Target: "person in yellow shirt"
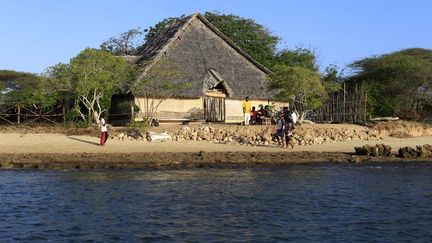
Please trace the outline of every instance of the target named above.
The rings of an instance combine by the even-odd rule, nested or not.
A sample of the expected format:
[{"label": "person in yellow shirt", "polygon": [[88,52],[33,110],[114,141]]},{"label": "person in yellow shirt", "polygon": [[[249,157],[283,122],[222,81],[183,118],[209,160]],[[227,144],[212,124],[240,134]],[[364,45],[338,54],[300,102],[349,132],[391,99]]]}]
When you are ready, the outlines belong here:
[{"label": "person in yellow shirt", "polygon": [[243,108],[244,120],[244,125],[249,125],[250,119],[251,106],[251,102],[249,101],[249,97],[246,97],[244,102],[243,100],[243,106],[242,104]]}]

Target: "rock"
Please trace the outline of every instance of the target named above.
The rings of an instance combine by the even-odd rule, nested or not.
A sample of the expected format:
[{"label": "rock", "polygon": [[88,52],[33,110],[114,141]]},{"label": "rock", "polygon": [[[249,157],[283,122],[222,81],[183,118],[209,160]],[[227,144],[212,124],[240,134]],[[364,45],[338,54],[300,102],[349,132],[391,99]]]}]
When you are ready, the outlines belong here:
[{"label": "rock", "polygon": [[399,149],[398,153],[398,157],[405,158],[418,158],[419,156],[416,149],[414,149],[411,147],[403,147]]},{"label": "rock", "polygon": [[357,156],[353,155],[349,160],[349,162],[353,163],[357,163],[361,162],[361,159]]},{"label": "rock", "polygon": [[144,137],[143,133],[141,129],[134,128],[130,130],[129,129],[127,136],[133,139],[140,139]]},{"label": "rock", "polygon": [[431,158],[432,156],[432,145],[419,145],[421,146],[416,146],[416,148],[415,149],[411,147],[404,147],[399,149],[398,153],[398,157],[405,158]]},{"label": "rock", "polygon": [[376,146],[375,144],[377,155],[382,156],[390,156],[391,154],[391,147],[387,145],[383,144],[377,144]]},{"label": "rock", "polygon": [[432,156],[432,145],[420,145],[422,146],[417,146],[416,148],[420,157],[423,158],[431,158]]},{"label": "rock", "polygon": [[355,154],[358,155],[370,155],[371,147],[369,145],[365,145],[361,147],[354,147],[355,151]]},{"label": "rock", "polygon": [[376,144],[375,146],[365,145],[361,147],[354,147],[356,155],[376,156],[390,156],[391,154],[391,147],[387,145],[381,144]]}]

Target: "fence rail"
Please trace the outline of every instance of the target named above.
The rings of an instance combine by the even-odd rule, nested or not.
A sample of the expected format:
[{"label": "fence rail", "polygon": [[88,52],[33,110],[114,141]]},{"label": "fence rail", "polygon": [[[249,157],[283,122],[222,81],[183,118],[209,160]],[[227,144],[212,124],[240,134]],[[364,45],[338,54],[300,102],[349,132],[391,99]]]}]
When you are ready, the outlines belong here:
[{"label": "fence rail", "polygon": [[30,124],[47,122],[53,124],[60,122],[65,122],[66,117],[65,112],[65,106],[62,104],[49,107],[42,107],[42,108],[34,106],[26,105],[19,103],[13,103],[11,104],[4,104],[0,106],[0,123],[12,125],[17,125],[24,124],[28,125]]}]

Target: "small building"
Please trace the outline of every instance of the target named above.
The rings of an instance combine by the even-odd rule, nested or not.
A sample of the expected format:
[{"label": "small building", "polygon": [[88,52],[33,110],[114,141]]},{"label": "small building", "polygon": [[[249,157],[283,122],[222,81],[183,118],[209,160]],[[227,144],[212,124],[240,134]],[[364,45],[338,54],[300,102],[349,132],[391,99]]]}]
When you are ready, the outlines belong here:
[{"label": "small building", "polygon": [[[176,91],[158,107],[155,117],[161,120],[181,121],[188,120],[204,120],[212,122],[239,122],[243,121],[242,103],[247,95],[254,106],[263,105],[268,105],[275,94],[268,90],[266,76],[270,71],[243,51],[205,18],[198,13],[180,19],[168,25],[138,50],[139,57],[137,63],[145,62],[145,70],[142,77],[149,75],[151,68],[166,61],[166,65],[180,71],[180,76],[168,78],[170,82],[177,84],[189,84],[187,88],[181,89]],[[134,92],[134,100],[140,111],[145,110],[145,100],[139,92]],[[137,120],[142,119],[143,114],[139,112],[134,116]]]}]

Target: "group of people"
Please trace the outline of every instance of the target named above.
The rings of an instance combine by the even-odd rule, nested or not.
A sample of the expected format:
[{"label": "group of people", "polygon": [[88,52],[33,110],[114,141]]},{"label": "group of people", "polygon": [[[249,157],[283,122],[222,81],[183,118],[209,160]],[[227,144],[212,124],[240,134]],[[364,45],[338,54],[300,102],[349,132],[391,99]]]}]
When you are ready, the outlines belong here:
[{"label": "group of people", "polygon": [[268,105],[264,106],[260,104],[258,107],[258,111],[255,106],[251,106],[251,102],[249,101],[249,97],[246,97],[245,101],[243,103],[244,124],[245,125],[249,125],[262,124],[265,118],[268,118],[273,119],[274,116],[272,112]]},{"label": "group of people", "polygon": [[276,123],[276,131],[275,135],[278,141],[278,145],[286,148],[290,145],[293,146],[291,142],[293,135],[294,125],[297,120],[297,114],[293,111],[288,109],[288,107],[283,107],[283,109],[277,113],[276,117],[274,116],[272,111],[267,107],[259,106],[260,109],[258,111],[253,105],[252,107],[248,96],[243,103],[244,125],[257,124],[262,124],[263,118],[271,118],[273,124]]},{"label": "group of people", "polygon": [[[276,127],[276,132],[275,134],[278,141],[279,146],[287,147],[292,139],[293,134],[294,126],[297,120],[297,116],[295,112],[289,110],[288,107],[284,107],[277,115],[277,119],[275,119]],[[258,111],[253,105],[252,107],[248,96],[243,103],[244,125],[255,124],[260,124],[264,118],[269,118],[273,119],[273,112],[267,107],[269,106],[263,107],[261,104]],[[101,115],[98,124],[101,130],[101,134],[100,145],[104,146],[108,138],[108,131],[106,122],[103,115]]]},{"label": "group of people", "polygon": [[278,145],[287,148],[290,144],[293,148],[294,145],[291,143],[293,135],[293,130],[295,129],[294,125],[297,121],[297,117],[296,113],[288,109],[288,107],[284,107],[278,114],[278,118],[276,124],[276,135],[278,143]]}]

